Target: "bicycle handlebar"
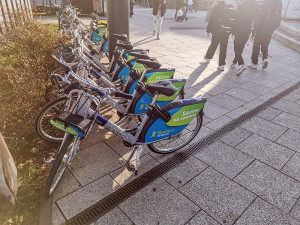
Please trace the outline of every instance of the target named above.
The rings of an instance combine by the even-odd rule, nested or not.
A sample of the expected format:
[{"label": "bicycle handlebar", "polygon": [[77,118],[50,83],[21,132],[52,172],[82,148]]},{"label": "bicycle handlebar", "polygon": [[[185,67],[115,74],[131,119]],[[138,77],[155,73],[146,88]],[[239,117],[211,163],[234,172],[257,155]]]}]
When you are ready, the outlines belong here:
[{"label": "bicycle handlebar", "polygon": [[97,91],[100,95],[104,96],[106,94],[103,92],[110,92],[110,90],[108,89],[102,88],[91,82],[80,77],[73,72],[70,67],[69,67],[65,65],[61,62],[58,60],[56,56],[52,55],[51,58],[54,63],[58,66],[65,70],[66,71],[66,75],[65,76],[61,76],[61,75],[56,73],[52,73],[52,75],[60,77],[62,80],[68,83],[71,83],[69,79],[70,76],[73,77],[80,82],[87,85],[88,86]]}]

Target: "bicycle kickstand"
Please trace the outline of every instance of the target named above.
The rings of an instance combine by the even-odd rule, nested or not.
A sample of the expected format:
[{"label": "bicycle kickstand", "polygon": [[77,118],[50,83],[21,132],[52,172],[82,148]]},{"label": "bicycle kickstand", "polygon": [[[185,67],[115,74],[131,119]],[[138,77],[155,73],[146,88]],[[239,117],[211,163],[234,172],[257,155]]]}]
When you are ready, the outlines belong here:
[{"label": "bicycle kickstand", "polygon": [[[142,146],[140,145],[136,146],[134,146],[134,148],[132,152],[126,162],[125,165],[130,172],[135,172],[135,175],[138,175],[138,170],[140,154],[142,149]],[[133,165],[130,161],[132,158],[136,151],[137,151],[136,160],[136,166]]]}]

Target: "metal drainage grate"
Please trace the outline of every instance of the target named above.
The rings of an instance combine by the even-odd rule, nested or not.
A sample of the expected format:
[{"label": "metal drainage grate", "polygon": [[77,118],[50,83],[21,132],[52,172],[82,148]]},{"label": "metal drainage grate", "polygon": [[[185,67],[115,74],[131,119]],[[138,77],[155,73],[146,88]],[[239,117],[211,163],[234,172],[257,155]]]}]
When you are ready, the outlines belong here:
[{"label": "metal drainage grate", "polygon": [[178,153],[164,162],[150,170],[126,185],[115,192],[111,194],[92,206],[80,213],[74,217],[67,221],[67,224],[73,225],[77,225],[90,224],[92,223],[105,214],[132,195],[140,190],[156,179],[186,160],[192,155],[200,150],[204,147],[214,142],[218,138],[227,133],[231,131],[243,123],[256,115],[262,111],[290,93],[300,87],[300,81],[294,85],[275,96],[270,99],[264,103],[235,119],[226,125],[207,136],[184,151]]}]

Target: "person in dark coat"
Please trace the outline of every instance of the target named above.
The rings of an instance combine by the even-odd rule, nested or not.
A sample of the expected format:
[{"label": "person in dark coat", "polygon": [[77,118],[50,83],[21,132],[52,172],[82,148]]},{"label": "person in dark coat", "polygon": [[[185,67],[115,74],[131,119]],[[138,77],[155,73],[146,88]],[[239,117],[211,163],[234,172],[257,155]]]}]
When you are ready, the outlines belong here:
[{"label": "person in dark coat", "polygon": [[163,19],[164,16],[166,12],[166,1],[164,0],[153,0],[153,36],[157,35],[157,40],[161,39],[160,38],[159,35],[160,35]]},{"label": "person in dark coat", "polygon": [[261,10],[258,13],[254,20],[254,28],[253,32],[252,39],[254,39],[252,56],[251,58],[252,62],[249,65],[249,67],[255,69],[257,68],[259,52],[261,51],[263,55],[262,58],[263,62],[262,65],[262,69],[266,69],[268,66],[268,49],[272,36],[272,35],[276,28],[280,26],[281,20],[281,16],[282,4],[281,0],[265,0],[262,4]]},{"label": "person in dark coat", "polygon": [[234,37],[234,47],[235,57],[231,66],[233,68],[235,67],[238,62],[239,68],[238,74],[242,73],[246,68],[242,55],[244,48],[246,44],[249,39],[252,29],[252,26],[257,7],[256,1],[254,0],[246,0],[238,6],[236,14],[235,22],[232,28],[232,34]]},{"label": "person in dark coat", "polygon": [[207,64],[212,59],[218,46],[220,45],[219,61],[219,65],[218,69],[223,71],[225,67],[226,61],[225,63],[227,50],[228,41],[235,18],[236,8],[234,0],[225,0],[219,2],[213,9],[210,16],[206,31],[208,36],[212,35],[211,43],[204,58]]}]

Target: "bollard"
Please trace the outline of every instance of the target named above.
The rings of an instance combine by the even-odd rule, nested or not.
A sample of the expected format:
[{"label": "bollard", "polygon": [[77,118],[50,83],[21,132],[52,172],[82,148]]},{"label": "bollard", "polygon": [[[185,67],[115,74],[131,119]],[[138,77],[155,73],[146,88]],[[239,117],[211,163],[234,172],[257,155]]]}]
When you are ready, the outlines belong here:
[{"label": "bollard", "polygon": [[129,0],[108,0],[107,3],[108,32],[109,34],[109,56],[110,60],[113,54],[113,51],[115,47],[115,42],[116,42],[111,36],[111,34],[127,34],[129,38]]}]

